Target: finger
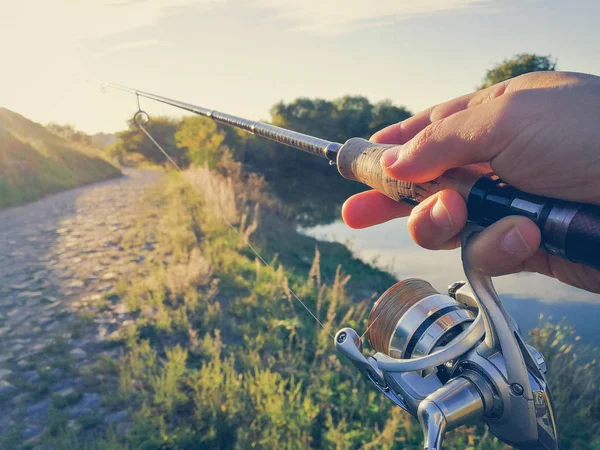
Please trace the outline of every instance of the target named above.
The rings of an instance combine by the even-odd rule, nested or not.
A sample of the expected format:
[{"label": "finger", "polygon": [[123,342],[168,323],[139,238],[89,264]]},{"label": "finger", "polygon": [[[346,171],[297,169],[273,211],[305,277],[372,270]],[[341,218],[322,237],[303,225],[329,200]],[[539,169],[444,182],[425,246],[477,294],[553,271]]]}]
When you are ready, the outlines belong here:
[{"label": "finger", "polygon": [[[533,256],[525,261],[523,266],[522,271],[539,273],[550,277],[554,278],[555,276],[552,270],[550,262],[550,255],[543,250],[539,248],[533,255]],[[564,262],[570,263],[560,258],[557,258]]]},{"label": "finger", "polygon": [[[499,114],[500,106],[488,104],[477,106],[457,113],[449,117],[434,122],[419,133],[405,145],[396,146],[383,153],[381,163],[387,173],[394,178],[419,183],[434,179],[449,169],[474,164],[491,161],[494,157],[501,153],[508,144],[507,136],[518,136],[527,125],[522,117],[517,117],[518,112],[511,114]],[[535,132],[531,128],[528,132]]]},{"label": "finger", "polygon": [[466,108],[468,104],[468,98],[461,97],[450,101],[427,109],[401,122],[389,126],[377,132],[371,137],[371,141],[375,143],[398,144],[403,144],[407,142],[411,139],[418,133],[434,121],[462,110]]},{"label": "finger", "polygon": [[538,250],[533,257],[527,260],[524,266],[524,270],[530,272],[537,272],[555,278],[564,283],[593,292],[600,293],[600,271],[584,265],[571,262],[555,255],[551,255],[542,250]]},{"label": "finger", "polygon": [[[541,239],[541,233],[536,224],[529,219],[519,216],[509,216],[493,224],[477,235],[470,241],[466,249],[466,258],[473,268],[479,272],[491,276],[495,276],[519,272],[526,269],[530,270],[535,268],[526,264],[539,264],[541,262],[529,263],[529,259],[535,255],[539,247]],[[542,266],[536,266],[541,270]]]},{"label": "finger", "polygon": [[437,105],[420,112],[413,116],[401,122],[389,126],[377,132],[371,137],[371,141],[375,143],[396,144],[404,144],[409,141],[425,128],[435,121],[443,119],[468,108],[482,104],[503,94],[508,83],[504,82],[480,91],[473,92]]},{"label": "finger", "polygon": [[443,190],[425,200],[414,208],[408,221],[408,230],[413,240],[422,247],[429,249],[451,249],[460,246],[460,240],[457,235],[466,223],[467,213],[465,201],[455,190]]},{"label": "finger", "polygon": [[383,223],[396,218],[408,216],[412,210],[412,206],[395,201],[375,190],[371,190],[357,194],[346,200],[342,207],[342,217],[345,223],[352,228],[359,229],[369,227],[378,224]]}]

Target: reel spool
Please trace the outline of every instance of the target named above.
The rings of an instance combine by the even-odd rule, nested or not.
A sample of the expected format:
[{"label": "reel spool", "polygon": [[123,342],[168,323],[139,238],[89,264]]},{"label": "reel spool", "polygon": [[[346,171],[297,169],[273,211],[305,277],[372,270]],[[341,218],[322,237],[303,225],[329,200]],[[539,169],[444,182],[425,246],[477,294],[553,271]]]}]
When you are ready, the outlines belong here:
[{"label": "reel spool", "polygon": [[[525,343],[514,321],[503,308],[490,279],[473,270],[463,256],[463,265],[468,282],[453,283],[446,295],[438,292],[424,280],[410,279],[399,282],[387,290],[374,305],[368,319],[368,341],[377,353],[371,356],[363,355],[362,340],[353,328],[343,328],[335,336],[335,346],[383,394],[418,420],[423,428],[425,450],[440,450],[446,432],[473,421],[484,421],[493,435],[518,449],[558,450],[558,441],[551,397],[545,377],[546,368],[543,357],[537,350]],[[469,232],[463,232],[463,252],[470,236]]]},{"label": "reel spool", "polygon": [[408,359],[414,356],[425,356],[452,341],[474,321],[477,314],[447,295],[442,295],[427,282],[420,279],[408,279],[399,282],[387,290],[374,305],[368,319],[368,339],[373,349],[396,359]]}]

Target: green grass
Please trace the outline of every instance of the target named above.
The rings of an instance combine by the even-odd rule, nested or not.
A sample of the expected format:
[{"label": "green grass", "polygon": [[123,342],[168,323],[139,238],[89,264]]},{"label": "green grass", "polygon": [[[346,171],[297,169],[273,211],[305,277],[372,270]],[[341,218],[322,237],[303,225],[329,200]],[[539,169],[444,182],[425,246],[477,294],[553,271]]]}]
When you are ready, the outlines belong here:
[{"label": "green grass", "polygon": [[[138,315],[134,324],[122,333],[122,355],[117,364],[106,358],[82,370],[85,384],[98,384],[107,395],[103,404],[114,412],[126,408],[131,412],[126,423],[107,426],[96,418],[75,428],[68,428],[59,414],[42,443],[44,448],[99,449],[310,449],[422,449],[422,434],[417,422],[373,389],[348,363],[337,356],[327,331],[320,328],[287,291],[289,285],[318,316],[330,333],[345,325],[363,331],[372,298],[389,286],[393,278],[354,259],[345,247],[302,236],[276,213],[276,206],[257,180],[246,189],[233,168],[223,169],[231,181],[217,173],[201,171],[202,183],[218,188],[198,191],[189,184],[198,177],[171,175],[140,205],[139,220],[125,240],[132,249],[154,242],[153,258],[147,258],[138,275],[120,280],[111,301],[124,301]],[[532,336],[535,345],[546,354],[556,404],[563,449],[600,448],[598,408],[598,363],[590,360],[584,365],[569,342],[575,338],[566,327],[545,325]],[[508,447],[487,435],[482,425],[455,430],[447,436],[445,450],[500,450]],[[263,266],[244,243],[247,239],[271,264]],[[242,237],[224,223],[214,208],[231,213],[231,222]],[[56,399],[53,406],[59,412],[73,399]],[[255,217],[255,203],[261,203],[260,218]],[[235,195],[221,195],[231,188]]]},{"label": "green grass", "polygon": [[21,204],[41,198],[46,195],[93,182],[119,176],[120,171],[102,158],[99,150],[78,145],[52,133],[42,126],[4,108],[0,108],[0,209]]}]

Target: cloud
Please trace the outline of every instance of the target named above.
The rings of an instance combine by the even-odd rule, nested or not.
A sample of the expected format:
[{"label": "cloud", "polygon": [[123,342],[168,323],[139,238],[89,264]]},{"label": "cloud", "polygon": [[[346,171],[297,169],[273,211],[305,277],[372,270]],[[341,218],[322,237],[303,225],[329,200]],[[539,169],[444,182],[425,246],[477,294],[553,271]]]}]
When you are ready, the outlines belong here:
[{"label": "cloud", "polygon": [[100,58],[129,49],[137,49],[145,47],[169,47],[174,46],[174,44],[166,41],[161,41],[154,39],[148,39],[150,40],[145,40],[122,43],[123,44],[114,45],[94,54],[95,58]]},{"label": "cloud", "polygon": [[[174,8],[195,5],[210,4],[210,0],[141,0],[125,1],[111,0],[106,2],[89,0],[74,1],[64,0],[23,0],[16,2],[11,2],[2,9],[9,13],[0,15],[0,40],[3,44],[3,60],[12,62],[12,66],[25,72],[38,70],[41,68],[53,70],[61,67],[70,68],[81,65],[90,43],[95,43],[94,47],[102,44],[101,38],[116,35],[156,24],[166,16],[174,12]],[[107,52],[118,51],[107,48]]]},{"label": "cloud", "polygon": [[415,16],[454,11],[489,5],[491,0],[379,0],[368,2],[364,0],[253,0],[252,5],[275,12],[277,19],[283,19],[291,23],[294,30],[323,35],[329,35],[346,34],[359,28],[363,28],[390,25]]},{"label": "cloud", "polygon": [[[214,0],[21,0],[17,1],[0,0],[0,47],[2,51],[3,69],[0,96],[2,105],[39,120],[60,120],[60,115],[65,113],[67,108],[64,98],[76,98],[71,92],[80,80],[95,77],[98,71],[111,66],[98,58],[98,54],[105,56],[125,49],[143,45],[153,45],[152,40],[156,37],[151,28],[170,16],[181,13],[181,8],[211,6]],[[138,29],[140,33],[124,35]]]},{"label": "cloud", "polygon": [[490,0],[378,0],[368,3],[363,0],[131,0],[106,0],[102,1],[86,0],[23,0],[19,1],[1,0],[5,14],[0,15],[0,40],[3,44],[3,58],[33,66],[33,60],[53,66],[55,62],[65,63],[77,53],[81,56],[91,43],[97,52],[114,53],[117,49],[97,49],[97,45],[102,45],[103,38],[153,26],[170,15],[181,13],[182,8],[204,8],[209,9],[224,5],[231,7],[241,6],[259,9],[272,16],[273,20],[282,22],[283,28],[314,34],[328,35],[345,33],[359,28],[389,25],[413,16],[456,10],[488,4]]},{"label": "cloud", "polygon": [[70,44],[77,43],[83,40],[122,33],[154,24],[179,7],[210,4],[212,0],[157,0],[101,1],[85,0],[81,1],[57,0],[24,0],[17,2],[9,2],[8,13],[0,16],[0,34],[6,36],[19,37],[18,43],[26,43],[36,38],[36,44],[45,45],[46,41]]},{"label": "cloud", "polygon": [[85,67],[89,61],[89,51],[91,47],[95,52],[109,54],[124,49],[133,44],[121,44],[120,48],[114,47],[115,39],[108,40],[103,38],[114,36],[155,25],[168,16],[177,13],[179,8],[209,6],[214,4],[214,0],[81,0],[77,1],[65,0],[24,0],[18,1],[0,0],[3,12],[0,16],[0,38],[3,60],[10,63],[10,70],[2,74],[13,81],[29,81],[40,80],[40,74],[56,79],[66,75],[75,76],[85,71]]},{"label": "cloud", "polygon": [[40,120],[54,120],[62,114],[66,115],[69,108],[66,98],[76,99],[82,94],[71,94],[72,86],[83,79],[101,77],[108,72],[127,72],[126,66],[112,65],[108,61],[111,55],[130,49],[153,46],[168,46],[168,42],[177,42],[179,33],[168,27],[159,27],[169,20],[183,14],[194,17],[218,9],[224,9],[230,14],[241,14],[250,8],[271,19],[273,26],[283,31],[296,31],[302,33],[324,35],[342,34],[360,28],[390,25],[410,17],[483,5],[489,0],[376,0],[368,3],[362,0],[87,0],[0,0],[0,44],[4,66],[0,95],[3,105]]}]

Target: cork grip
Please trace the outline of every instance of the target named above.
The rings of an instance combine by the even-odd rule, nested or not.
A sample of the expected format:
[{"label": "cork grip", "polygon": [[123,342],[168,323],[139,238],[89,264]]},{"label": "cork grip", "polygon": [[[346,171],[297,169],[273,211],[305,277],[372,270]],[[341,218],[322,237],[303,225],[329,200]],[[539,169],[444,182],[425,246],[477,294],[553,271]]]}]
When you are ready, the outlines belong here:
[{"label": "cork grip", "polygon": [[375,144],[360,138],[352,138],[345,143],[339,151],[337,157],[337,164],[340,174],[345,178],[363,183],[373,188],[394,200],[414,205],[443,189],[455,189],[466,199],[474,182],[481,176],[480,172],[473,172],[468,169],[456,169],[447,172],[435,180],[425,183],[413,183],[394,179],[386,174],[380,162],[381,157],[385,150],[397,146],[392,144]]}]

